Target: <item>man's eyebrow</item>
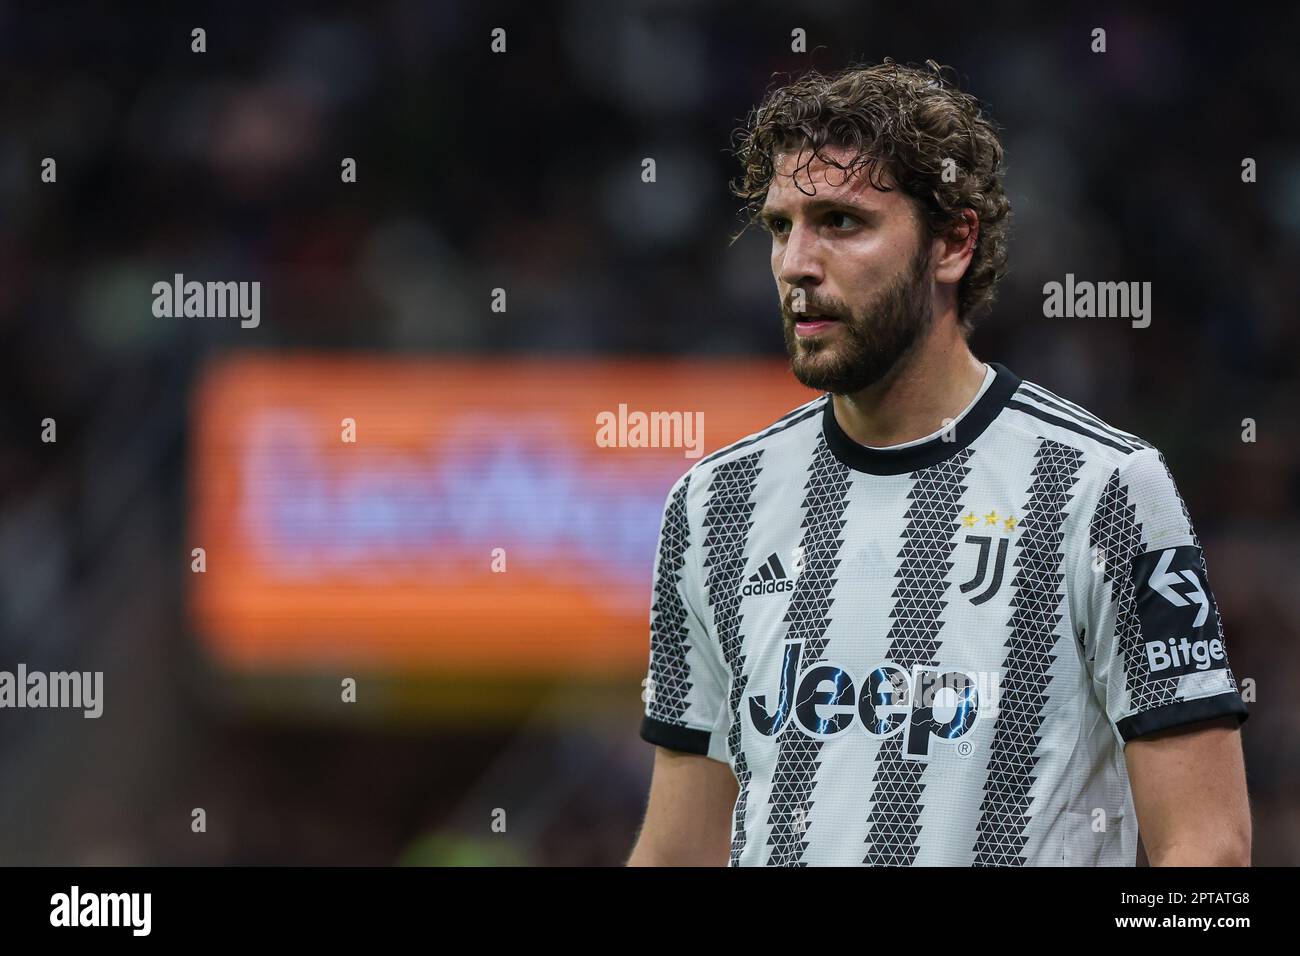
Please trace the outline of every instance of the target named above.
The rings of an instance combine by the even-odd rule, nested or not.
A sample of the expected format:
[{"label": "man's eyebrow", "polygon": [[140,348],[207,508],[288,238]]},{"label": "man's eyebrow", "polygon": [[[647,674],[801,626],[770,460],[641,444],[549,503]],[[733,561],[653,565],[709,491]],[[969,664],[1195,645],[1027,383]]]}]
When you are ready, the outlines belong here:
[{"label": "man's eyebrow", "polygon": [[[832,209],[847,210],[864,217],[875,215],[874,210],[843,199],[822,198],[809,201],[804,207],[810,214],[814,214]],[[765,206],[760,210],[759,217],[766,224],[776,217],[786,217],[786,210],[779,206]]]}]

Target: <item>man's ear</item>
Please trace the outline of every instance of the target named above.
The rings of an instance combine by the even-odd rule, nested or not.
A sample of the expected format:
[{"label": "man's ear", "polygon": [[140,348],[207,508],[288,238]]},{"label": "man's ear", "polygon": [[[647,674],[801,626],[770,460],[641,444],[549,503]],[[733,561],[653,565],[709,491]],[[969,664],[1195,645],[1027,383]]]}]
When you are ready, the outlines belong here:
[{"label": "man's ear", "polygon": [[977,214],[972,209],[963,209],[961,215],[962,222],[952,228],[950,232],[936,237],[938,247],[935,262],[935,281],[943,283],[958,283],[969,266],[979,234],[979,222]]}]

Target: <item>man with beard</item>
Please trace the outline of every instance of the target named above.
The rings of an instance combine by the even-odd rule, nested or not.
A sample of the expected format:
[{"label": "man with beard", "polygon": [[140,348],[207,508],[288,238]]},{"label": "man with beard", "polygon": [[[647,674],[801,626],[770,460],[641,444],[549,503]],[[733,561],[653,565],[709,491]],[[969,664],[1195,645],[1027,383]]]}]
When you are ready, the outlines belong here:
[{"label": "man with beard", "polygon": [[829,77],[813,73],[769,95],[741,132],[737,153],[745,173],[732,187],[771,236],[771,257],[792,373],[822,395],[764,429],[698,462],[673,486],[664,508],[652,595],[650,664],[642,736],[657,746],[647,813],[629,864],[1134,865],[1139,828],[1155,865],[1247,865],[1250,823],[1238,726],[1245,718],[1198,540],[1159,450],[1061,397],[971,353],[966,340],[1005,271],[1007,215],[999,138],[975,99],[952,88],[936,64],[915,68],[886,63]]}]

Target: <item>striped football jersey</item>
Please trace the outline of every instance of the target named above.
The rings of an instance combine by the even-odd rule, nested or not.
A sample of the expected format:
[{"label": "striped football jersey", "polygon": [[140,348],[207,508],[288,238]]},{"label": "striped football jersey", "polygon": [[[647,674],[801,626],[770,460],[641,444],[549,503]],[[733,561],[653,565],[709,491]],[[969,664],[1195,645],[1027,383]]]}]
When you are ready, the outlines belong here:
[{"label": "striped football jersey", "polygon": [[663,512],[651,599],[649,671],[641,736],[654,744],[726,762],[739,782],[732,818],[731,865],[1134,865],[1137,827],[1124,759],[1124,744],[1147,733],[1225,715],[1248,716],[1229,663],[1199,541],[1160,451],[995,363],[973,403],[940,433],[904,445],[869,449],[846,436],[825,394],[766,428],[697,462],[671,489]]}]

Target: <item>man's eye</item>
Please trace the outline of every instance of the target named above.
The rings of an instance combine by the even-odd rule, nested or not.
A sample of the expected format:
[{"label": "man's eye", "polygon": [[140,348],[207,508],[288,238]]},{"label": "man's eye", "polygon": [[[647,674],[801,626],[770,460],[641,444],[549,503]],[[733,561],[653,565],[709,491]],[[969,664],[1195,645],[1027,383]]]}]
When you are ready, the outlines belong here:
[{"label": "man's eye", "polygon": [[764,223],[768,231],[775,235],[779,235],[784,233],[787,224],[786,220],[779,218],[771,218]]},{"label": "man's eye", "polygon": [[[858,224],[857,218],[849,214],[841,212],[831,212],[828,216],[828,221],[831,222],[833,228],[852,228]],[[844,225],[836,225],[835,221],[836,219],[848,220]]]}]

